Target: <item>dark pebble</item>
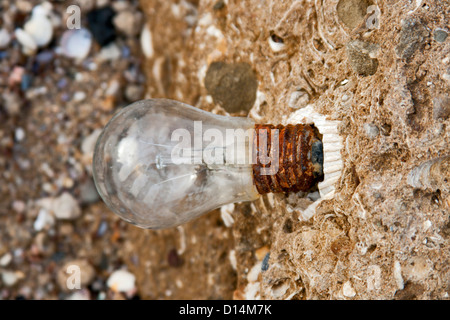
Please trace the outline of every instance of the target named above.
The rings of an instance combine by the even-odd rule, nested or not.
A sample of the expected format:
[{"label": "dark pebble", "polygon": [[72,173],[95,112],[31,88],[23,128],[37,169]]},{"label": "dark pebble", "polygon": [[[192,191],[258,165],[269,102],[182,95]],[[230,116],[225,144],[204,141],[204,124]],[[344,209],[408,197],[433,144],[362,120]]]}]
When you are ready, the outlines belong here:
[{"label": "dark pebble", "polygon": [[414,18],[410,18],[403,21],[398,42],[398,44],[395,49],[396,53],[399,57],[408,61],[415,53],[415,52],[425,44],[426,38],[430,35],[422,21],[418,20]]},{"label": "dark pebble", "polygon": [[375,74],[377,70],[378,66],[378,60],[375,58],[371,58],[369,52],[375,51],[377,48],[376,44],[369,43],[358,40],[353,40],[355,41],[350,41],[347,45],[347,55],[351,66],[354,72],[362,76],[369,76]]},{"label": "dark pebble", "polygon": [[263,272],[268,270],[269,266],[270,252],[266,254],[262,262],[261,269]]},{"label": "dark pebble", "polygon": [[113,22],[113,18],[116,14],[114,10],[109,6],[104,7],[90,11],[87,15],[88,24],[88,28],[91,33],[98,44],[103,47],[109,44],[115,40],[117,35]]},{"label": "dark pebble", "polygon": [[168,262],[171,267],[179,267],[183,264],[183,260],[178,254],[176,250],[177,249],[173,249],[169,251],[168,256]]},{"label": "dark pebble", "polygon": [[238,63],[230,64],[223,62],[213,62],[209,67],[205,79],[205,86],[209,93],[213,98],[214,102],[222,106],[227,112],[232,113],[243,111],[248,112],[252,107],[256,99],[256,94],[258,83],[256,75],[251,66],[247,63]]},{"label": "dark pebble", "polygon": [[438,29],[434,31],[434,39],[438,42],[442,43],[443,41],[444,43],[448,36],[448,34],[445,30],[439,29]]}]

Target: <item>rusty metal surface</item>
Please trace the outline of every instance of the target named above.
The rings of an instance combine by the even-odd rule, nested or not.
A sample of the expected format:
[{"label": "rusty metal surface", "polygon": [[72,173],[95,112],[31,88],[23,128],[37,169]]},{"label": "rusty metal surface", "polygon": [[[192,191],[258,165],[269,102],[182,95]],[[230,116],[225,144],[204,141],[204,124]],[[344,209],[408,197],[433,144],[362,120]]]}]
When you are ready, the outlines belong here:
[{"label": "rusty metal surface", "polygon": [[[255,186],[260,194],[271,193],[280,193],[304,191],[310,190],[317,182],[314,176],[314,166],[311,160],[311,150],[313,142],[319,139],[313,127],[309,125],[304,125],[300,124],[283,126],[284,125],[258,124],[255,127],[256,133],[253,139],[253,178]],[[278,170],[272,174],[264,174],[264,168],[276,167],[276,163],[272,163],[278,159]],[[273,159],[268,164],[264,160],[268,155]],[[279,143],[276,145],[277,133]],[[278,150],[278,158],[275,156]]]}]

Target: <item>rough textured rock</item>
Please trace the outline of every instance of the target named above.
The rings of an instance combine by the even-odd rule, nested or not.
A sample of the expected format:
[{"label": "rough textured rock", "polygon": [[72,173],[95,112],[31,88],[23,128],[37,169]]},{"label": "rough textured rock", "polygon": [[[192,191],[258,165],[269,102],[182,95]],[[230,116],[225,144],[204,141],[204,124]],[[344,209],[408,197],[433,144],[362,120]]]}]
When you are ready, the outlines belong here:
[{"label": "rough textured rock", "polygon": [[[449,224],[450,194],[444,190],[421,190],[407,184],[408,173],[423,162],[449,154],[450,124],[443,102],[450,92],[450,43],[448,39],[441,42],[433,40],[433,30],[448,28],[450,8],[442,1],[323,1],[164,1],[140,0],[152,37],[153,55],[147,62],[148,96],[176,99],[222,115],[226,111],[208,96],[204,78],[211,63],[248,63],[256,73],[258,84],[255,102],[248,115],[259,122],[280,123],[305,102],[330,119],[341,120],[340,131],[345,147],[342,153],[344,168],[333,199],[321,202],[311,220],[299,221],[300,212],[288,209],[302,200],[302,195],[267,195],[252,203],[236,204],[233,215],[234,223],[228,228],[222,221],[218,210],[178,229],[159,231],[132,230],[130,240],[136,245],[129,252],[129,267],[136,274],[142,297],[157,298],[373,299],[448,299],[450,287],[449,246]],[[377,46],[378,50],[368,50],[362,45],[361,61],[369,63],[370,72],[359,72],[348,53],[348,43],[366,43]],[[169,254],[175,249],[184,263],[173,268],[169,262]],[[257,254],[260,248],[267,248],[269,253]],[[308,97],[301,103],[296,102],[302,97]],[[352,21],[349,12],[356,12]]]}]

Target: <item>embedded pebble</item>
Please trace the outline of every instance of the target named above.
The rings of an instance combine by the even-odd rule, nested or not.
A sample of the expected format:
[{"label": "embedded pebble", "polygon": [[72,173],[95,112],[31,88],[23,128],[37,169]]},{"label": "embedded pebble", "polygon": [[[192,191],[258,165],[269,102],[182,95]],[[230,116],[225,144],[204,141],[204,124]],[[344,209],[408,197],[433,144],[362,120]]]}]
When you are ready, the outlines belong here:
[{"label": "embedded pebble", "polygon": [[255,73],[250,65],[246,63],[238,63],[230,64],[223,62],[213,62],[210,65],[206,73],[205,82],[205,86],[208,92],[213,98],[214,102],[220,105],[228,112],[232,113],[242,111],[248,112],[252,108],[256,98],[256,93],[258,86],[258,81]]},{"label": "embedded pebble", "polygon": [[448,36],[448,32],[442,29],[436,29],[433,35],[435,40],[440,43],[445,42]]},{"label": "embedded pebble", "polygon": [[379,134],[379,130],[377,126],[375,124],[371,123],[367,123],[365,124],[364,125],[364,129],[368,138],[371,139],[375,139]]},{"label": "embedded pebble", "polygon": [[110,276],[107,281],[107,285],[112,291],[117,292],[130,292],[136,289],[135,284],[136,279],[134,275],[128,271],[124,270],[115,270]]},{"label": "embedded pebble", "polygon": [[299,109],[305,107],[308,103],[310,99],[308,92],[305,91],[307,90],[301,89],[293,92],[292,93],[289,99],[288,106],[291,108],[295,109]]},{"label": "embedded pebble", "polygon": [[372,4],[370,0],[340,0],[337,5],[336,10],[339,18],[347,27],[352,29],[355,28],[364,21],[364,17],[366,16],[367,12],[367,8]]},{"label": "embedded pebble", "polygon": [[347,53],[349,60],[351,66],[354,72],[362,76],[369,76],[375,74],[377,70],[378,66],[378,59],[374,58],[379,47],[378,45],[358,40],[354,40],[347,43]]},{"label": "embedded pebble", "polygon": [[446,95],[442,95],[435,97],[432,102],[433,102],[433,119],[437,120],[440,119],[445,120],[449,118],[450,116],[450,97]]},{"label": "embedded pebble", "polygon": [[344,283],[343,288],[343,295],[350,298],[355,296],[356,294],[356,292],[353,288],[350,281],[348,281]]}]

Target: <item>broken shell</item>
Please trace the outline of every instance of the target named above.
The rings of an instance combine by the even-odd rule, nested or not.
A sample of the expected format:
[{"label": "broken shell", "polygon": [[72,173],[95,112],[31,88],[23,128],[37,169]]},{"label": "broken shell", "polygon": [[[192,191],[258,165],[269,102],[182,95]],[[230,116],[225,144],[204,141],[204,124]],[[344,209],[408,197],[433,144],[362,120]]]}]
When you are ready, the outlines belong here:
[{"label": "broken shell", "polygon": [[308,106],[293,113],[286,122],[291,123],[296,123],[313,124],[322,135],[323,151],[323,169],[324,177],[323,181],[318,183],[319,193],[320,197],[307,207],[302,213],[300,217],[302,219],[307,220],[315,214],[315,210],[319,203],[324,200],[328,200],[333,198],[335,193],[335,185],[339,180],[341,176],[343,168],[343,162],[341,154],[341,150],[343,147],[343,142],[342,138],[338,133],[338,126],[340,121],[327,120],[325,116],[318,113],[314,110],[312,105],[308,105]]},{"label": "broken shell", "polygon": [[65,31],[61,39],[61,46],[62,52],[65,56],[79,60],[82,60],[87,57],[91,48],[92,42],[92,36],[90,32],[86,28],[77,29],[69,30]]},{"label": "broken shell", "polygon": [[443,156],[445,157],[436,158],[425,162],[411,170],[409,174],[407,179],[407,183],[411,186],[415,188],[424,189],[430,189],[435,190],[439,189],[450,193],[450,156]]}]

